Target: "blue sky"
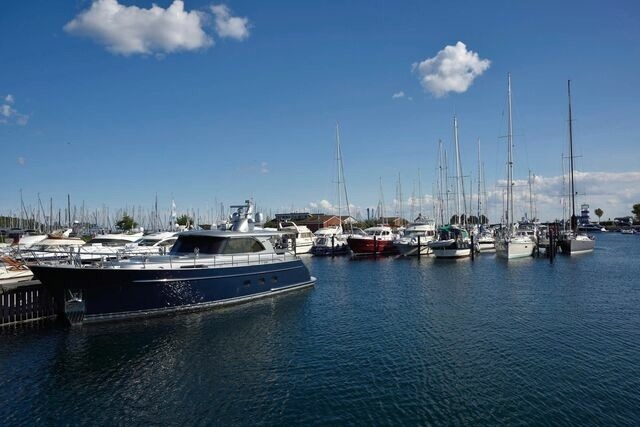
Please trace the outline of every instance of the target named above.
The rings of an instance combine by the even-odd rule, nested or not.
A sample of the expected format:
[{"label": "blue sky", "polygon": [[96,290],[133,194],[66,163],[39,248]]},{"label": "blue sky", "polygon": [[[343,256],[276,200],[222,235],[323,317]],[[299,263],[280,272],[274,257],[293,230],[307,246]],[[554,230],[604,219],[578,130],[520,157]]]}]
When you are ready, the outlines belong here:
[{"label": "blue sky", "polygon": [[[336,203],[335,176],[335,123],[339,122],[349,201],[361,215],[379,203],[381,182],[388,215],[397,211],[397,182],[400,173],[405,217],[410,217],[409,198],[416,198],[419,169],[425,210],[430,214],[439,139],[453,159],[453,114],[457,116],[464,174],[477,178],[477,138],[481,143],[491,220],[499,221],[506,156],[506,107],[507,73],[512,73],[515,176],[518,180],[516,217],[528,210],[527,171],[536,175],[534,190],[538,216],[547,220],[562,216],[562,155],[567,153],[567,80],[571,78],[576,159],[578,200],[603,209],[605,218],[629,214],[632,204],[640,202],[640,154],[639,145],[640,5],[632,1],[421,2],[359,1],[340,2],[156,1],[154,10],[150,1],[90,0],[71,2],[32,1],[4,3],[0,8],[1,65],[0,70],[0,139],[3,149],[5,185],[0,197],[0,213],[19,212],[21,191],[28,209],[35,209],[38,197],[64,208],[68,193],[76,206],[84,202],[87,209],[136,207],[151,209],[156,193],[162,210],[168,209],[173,196],[179,211],[210,210],[215,203],[234,204],[250,197],[272,213],[293,210],[332,212]],[[440,79],[426,87],[423,79],[435,72]],[[458,61],[463,75],[445,67]],[[432,58],[431,67],[418,65]]]}]

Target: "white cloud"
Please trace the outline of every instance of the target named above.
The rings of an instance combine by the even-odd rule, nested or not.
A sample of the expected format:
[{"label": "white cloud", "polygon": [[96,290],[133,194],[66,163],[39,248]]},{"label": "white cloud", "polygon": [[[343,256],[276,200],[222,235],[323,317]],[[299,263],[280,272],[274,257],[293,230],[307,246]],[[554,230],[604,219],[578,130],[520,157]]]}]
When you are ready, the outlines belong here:
[{"label": "white cloud", "polygon": [[405,97],[405,93],[402,91],[398,91],[400,92],[397,92],[392,95],[392,99],[397,99]]},{"label": "white cloud", "polygon": [[211,6],[211,10],[215,16],[215,29],[219,37],[224,38],[232,38],[238,40],[246,39],[249,35],[249,22],[247,17],[235,17],[231,16],[229,8],[225,5],[222,5]]},{"label": "white cloud", "polygon": [[[326,214],[338,215],[338,208],[337,204],[335,204],[325,199],[323,199],[318,202],[308,202],[309,210]],[[352,217],[358,208],[355,205],[351,204],[349,205]],[[341,215],[347,215],[347,208],[344,204],[340,208]]]},{"label": "white cloud", "polygon": [[20,156],[17,159],[17,163],[22,166],[23,165],[24,165],[26,161],[24,157]]},{"label": "white cloud", "polygon": [[267,162],[262,162],[261,165],[260,169],[260,173],[264,174],[268,174],[269,173],[268,164]]},{"label": "white cloud", "polygon": [[447,46],[439,52],[435,57],[426,59],[419,63],[413,63],[413,70],[419,74],[421,85],[428,91],[437,97],[441,97],[450,92],[463,93],[470,87],[476,77],[480,76],[490,65],[489,59],[480,59],[477,53],[467,50],[466,46],[463,42],[458,42],[453,46]]},{"label": "white cloud", "polygon": [[[585,203],[590,205],[591,219],[596,220],[594,212],[596,208],[601,208],[604,212],[603,219],[629,215],[633,204],[640,202],[640,190],[637,185],[640,180],[640,172],[587,172],[575,171],[574,176],[574,182],[577,193],[576,200],[576,209],[579,213],[580,205]],[[568,179],[561,176],[545,177],[536,175],[533,185],[534,207],[543,221],[563,218],[563,204],[565,217],[570,215],[570,195]],[[516,180],[514,188],[514,202],[516,213],[515,217],[519,218],[529,211],[529,193],[527,180]],[[498,222],[503,203],[503,194],[505,187],[505,179],[497,182],[495,190],[489,191],[489,205],[494,206],[494,213],[489,215],[492,222]]]},{"label": "white cloud", "polygon": [[29,115],[22,114],[12,107],[15,101],[13,95],[9,94],[4,98],[4,103],[0,107],[0,124],[8,124],[15,123],[22,126],[26,125],[29,119]]},{"label": "white cloud", "polygon": [[208,47],[213,45],[213,41],[205,32],[202,27],[203,21],[201,13],[195,11],[185,12],[184,7],[184,2],[180,0],[174,0],[172,4],[165,9],[154,4],[150,9],[120,5],[117,0],[95,0],[90,7],[64,26],[64,30],[71,34],[88,37],[105,46],[111,52],[124,55],[139,54],[156,54],[160,55],[180,51],[190,51]]},{"label": "white cloud", "polygon": [[326,210],[331,211],[335,210],[334,209],[333,205],[328,201],[323,199],[323,200],[320,201],[320,207],[321,207]]}]

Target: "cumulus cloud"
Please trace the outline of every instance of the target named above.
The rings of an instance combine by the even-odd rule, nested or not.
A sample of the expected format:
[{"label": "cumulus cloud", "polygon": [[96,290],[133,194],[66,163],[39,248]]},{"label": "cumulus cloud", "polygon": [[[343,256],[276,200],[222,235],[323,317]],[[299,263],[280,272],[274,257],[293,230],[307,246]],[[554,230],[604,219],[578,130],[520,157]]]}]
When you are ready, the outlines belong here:
[{"label": "cumulus cloud", "polygon": [[13,95],[9,94],[4,97],[4,101],[0,107],[0,124],[12,124],[14,123],[22,126],[26,125],[29,119],[29,116],[25,114],[22,114],[18,111],[12,106],[15,101]]},{"label": "cumulus cloud", "polygon": [[402,91],[398,91],[400,92],[397,92],[392,95],[392,99],[399,99],[405,97],[405,93]]},{"label": "cumulus cloud", "polygon": [[[576,210],[579,210],[582,203],[590,204],[591,218],[594,222],[597,218],[593,212],[597,208],[601,208],[604,212],[603,220],[609,218],[630,215],[631,207],[640,200],[640,190],[637,185],[640,180],[640,172],[590,172],[574,171],[574,181],[577,193],[576,200]],[[562,176],[536,176],[533,182],[534,204],[538,215],[543,221],[558,219],[570,215],[570,195],[568,179]],[[519,218],[529,211],[529,196],[527,180],[516,180],[514,187],[514,203],[516,211],[515,217]],[[494,213],[489,215],[492,222],[499,222],[503,203],[506,180],[497,181],[495,190],[489,190],[489,205],[495,207]]]},{"label": "cumulus cloud", "polygon": [[418,73],[422,87],[436,97],[441,97],[451,92],[462,93],[468,90],[475,78],[483,74],[490,66],[490,61],[487,59],[481,59],[478,54],[467,49],[466,45],[460,41],[452,46],[447,46],[437,53],[436,57],[428,58],[418,63],[413,63],[413,70]]},{"label": "cumulus cloud", "polygon": [[[316,201],[308,202],[309,210],[316,212],[320,212],[326,214],[338,214],[338,208],[337,204],[335,204],[325,199],[323,199],[317,202]],[[347,209],[345,205],[340,206],[340,212],[342,216],[347,216]],[[350,204],[349,207],[351,212],[353,216],[357,209],[356,205]]]},{"label": "cumulus cloud", "polygon": [[249,37],[249,22],[247,17],[232,17],[228,6],[222,4],[222,5],[211,6],[211,10],[215,16],[215,29],[219,37],[224,38],[232,38],[238,40],[243,40]]},{"label": "cumulus cloud", "polygon": [[127,56],[134,54],[163,54],[181,51],[190,51],[208,47],[213,45],[213,40],[203,30],[203,18],[201,13],[194,11],[188,12],[184,10],[184,1],[176,0],[165,9],[154,4],[150,9],[120,5],[117,0],[95,0],[90,7],[64,26],[64,30],[73,35],[88,37],[105,46],[110,52]]}]

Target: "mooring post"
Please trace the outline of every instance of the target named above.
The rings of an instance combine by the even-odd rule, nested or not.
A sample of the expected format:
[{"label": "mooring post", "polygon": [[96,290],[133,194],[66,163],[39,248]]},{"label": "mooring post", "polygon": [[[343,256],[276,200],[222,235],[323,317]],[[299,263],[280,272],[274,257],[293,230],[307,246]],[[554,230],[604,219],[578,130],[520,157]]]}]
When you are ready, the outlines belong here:
[{"label": "mooring post", "polygon": [[421,255],[421,236],[418,235],[417,239],[418,247],[418,257],[422,256]]},{"label": "mooring post", "polygon": [[377,256],[377,236],[375,236],[374,235],[373,240],[374,252],[373,250],[374,257]]},{"label": "mooring post", "polygon": [[472,233],[470,233],[471,249],[471,260],[474,261],[475,257],[475,251],[474,238],[474,234]]},{"label": "mooring post", "polygon": [[335,235],[332,235],[331,238],[331,256],[334,257],[335,251],[334,240],[335,242]]},{"label": "mooring post", "polygon": [[549,228],[549,249],[548,247],[549,253],[549,263],[553,264],[553,258],[556,254],[556,248],[555,229],[551,228]]}]

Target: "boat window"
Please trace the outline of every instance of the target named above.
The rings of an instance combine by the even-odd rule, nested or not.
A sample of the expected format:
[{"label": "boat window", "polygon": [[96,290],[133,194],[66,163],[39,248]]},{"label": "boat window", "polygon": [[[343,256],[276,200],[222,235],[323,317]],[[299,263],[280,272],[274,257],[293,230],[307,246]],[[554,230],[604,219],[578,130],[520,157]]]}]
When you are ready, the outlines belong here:
[{"label": "boat window", "polygon": [[123,246],[127,244],[132,242],[129,240],[122,239],[104,238],[95,238],[90,240],[89,240],[86,245],[89,246],[98,243],[102,244],[102,246]]},{"label": "boat window", "polygon": [[171,255],[188,254],[194,253],[195,248],[198,248],[200,254],[218,254],[223,244],[228,238],[210,236],[194,235],[186,235],[184,236],[180,236],[171,250]]},{"label": "boat window", "polygon": [[139,246],[154,246],[160,240],[152,239],[142,239],[137,242]]},{"label": "boat window", "polygon": [[164,247],[167,246],[172,246],[175,242],[178,239],[176,238],[171,238],[173,239],[168,239],[159,243],[158,246]]},{"label": "boat window", "polygon": [[265,249],[263,245],[257,240],[252,238],[233,238],[228,240],[222,252],[220,253],[227,254],[248,253],[255,252],[259,252]]}]

